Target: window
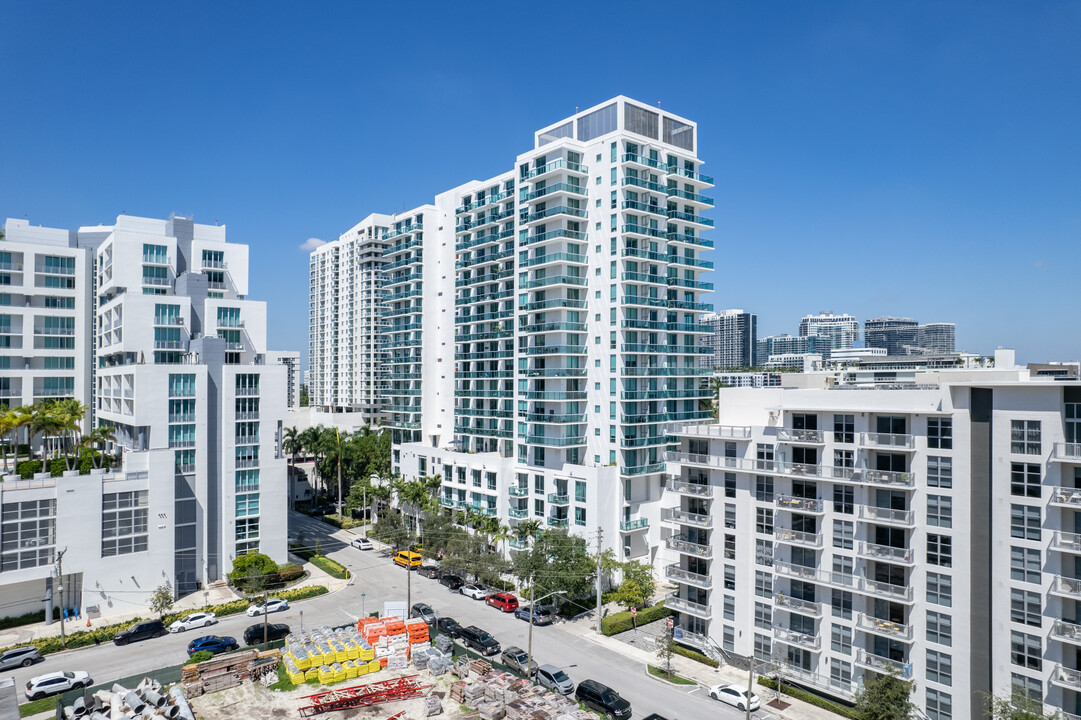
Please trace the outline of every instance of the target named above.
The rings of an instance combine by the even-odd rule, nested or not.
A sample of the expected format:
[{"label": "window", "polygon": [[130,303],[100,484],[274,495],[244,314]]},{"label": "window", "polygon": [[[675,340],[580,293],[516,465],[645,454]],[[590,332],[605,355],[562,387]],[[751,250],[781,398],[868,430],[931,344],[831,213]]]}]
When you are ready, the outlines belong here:
[{"label": "window", "polygon": [[767,540],[760,538],[756,538],[755,543],[755,563],[761,565],[771,567],[773,566],[774,552],[773,543],[771,540]]},{"label": "window", "polygon": [[575,480],[575,502],[586,503],[586,482]]},{"label": "window", "polygon": [[1011,683],[1013,692],[1029,699],[1035,702],[1043,703],[1042,681],[1036,678],[1029,677],[1016,673],[1011,673]]},{"label": "window", "polygon": [[1041,497],[1041,474],[1039,465],[1030,463],[1011,463],[1011,495],[1036,498]]},{"label": "window", "polygon": [[130,491],[118,493],[105,493],[102,497],[102,557],[106,557],[147,551],[148,538],[148,491]]},{"label": "window", "polygon": [[1011,425],[1011,453],[1018,454],[1041,455],[1041,421],[1012,420]]},{"label": "window", "polygon": [[830,681],[833,686],[848,690],[851,690],[852,678],[852,667],[851,663],[841,660],[836,660],[830,664]]},{"label": "window", "polygon": [[927,442],[928,448],[945,449],[952,449],[952,419],[946,418],[928,418]]},{"label": "window", "polygon": [[734,498],[736,495],[736,475],[733,473],[725,473],[724,480],[725,497]]},{"label": "window", "polygon": [[927,524],[933,526],[948,528],[952,527],[952,498],[947,496],[933,495],[928,495],[927,502]]},{"label": "window", "polygon": [[848,591],[833,589],[831,602],[832,616],[844,619],[852,619],[852,593]]},{"label": "window", "polygon": [[952,658],[949,654],[933,650],[927,650],[927,659],[926,676],[928,681],[934,682],[948,686],[952,684]]},{"label": "window", "polygon": [[952,488],[952,458],[946,457],[928,456],[927,461],[927,483],[929,487],[938,487],[947,489]]},{"label": "window", "polygon": [[850,486],[846,486],[838,484],[834,486],[834,495],[833,504],[835,512],[845,514],[854,514],[854,488]]},{"label": "window", "polygon": [[494,492],[497,488],[496,473],[488,471],[486,473],[487,489]]},{"label": "window", "polygon": [[768,508],[756,508],[756,532],[769,535],[773,535],[773,510]]},{"label": "window", "polygon": [[934,689],[928,688],[926,691],[926,714],[930,720],[952,720],[952,697],[948,694]]},{"label": "window", "polygon": [[754,655],[757,660],[768,662],[772,659],[771,637],[755,633],[754,636]]},{"label": "window", "polygon": [[1042,606],[1041,597],[1039,593],[1011,587],[1011,621],[1036,627],[1042,626]]},{"label": "window", "polygon": [[1011,664],[1038,671],[1042,669],[1042,642],[1039,636],[1017,631],[1011,631]]},{"label": "window", "polygon": [[3,503],[0,513],[0,572],[49,565],[54,562],[56,501],[50,499]]},{"label": "window", "polygon": [[842,653],[850,656],[852,652],[852,629],[846,626],[833,624],[831,627],[831,650]]},{"label": "window", "polygon": [[735,620],[735,600],[734,596],[723,595],[723,617],[727,620]]},{"label": "window", "polygon": [[756,500],[760,502],[774,502],[774,493],[773,478],[764,476],[756,476]]},{"label": "window", "polygon": [[841,443],[854,443],[854,415],[850,414],[834,414],[834,442]]},{"label": "window", "polygon": [[952,645],[952,617],[946,614],[928,610],[926,614],[927,621],[926,625],[928,642],[936,643],[948,646]]},{"label": "window", "polygon": [[540,499],[534,499],[534,516],[539,517],[544,517],[544,500]]},{"label": "window", "polygon": [[927,539],[927,560],[928,564],[935,565],[942,567],[952,567],[952,538],[948,536],[933,534],[928,534]]},{"label": "window", "polygon": [[729,626],[723,626],[722,645],[723,649],[730,652],[734,652],[734,644],[735,632],[733,627]]},{"label": "window", "polygon": [[724,510],[724,524],[726,529],[736,529],[736,505],[727,503],[726,502]]},{"label": "window", "polygon": [[734,566],[726,565],[724,567],[724,588],[727,590],[736,590],[736,583],[735,579],[736,575]]},{"label": "window", "polygon": [[842,549],[853,549],[854,531],[854,523],[850,521],[833,520],[833,546]]},{"label": "window", "polygon": [[773,598],[773,578],[772,573],[755,570],[755,594],[760,597]]},{"label": "window", "polygon": [[587,522],[586,508],[580,507],[574,507],[575,515],[575,524],[579,526],[585,526]]},{"label": "window", "polygon": [[854,454],[852,450],[834,450],[834,466],[838,468],[854,468]]},{"label": "window", "polygon": [[754,609],[754,625],[758,628],[768,630],[772,630],[772,610],[771,606],[759,602],[755,602]]},{"label": "window", "polygon": [[952,578],[947,575],[931,572],[927,572],[927,602],[948,607],[952,605]]},{"label": "window", "polygon": [[1011,504],[1011,537],[1020,539],[1041,540],[1041,512],[1039,507],[1015,504]]},{"label": "window", "polygon": [[1040,584],[1041,555],[1039,550],[1011,546],[1011,579],[1020,581]]}]

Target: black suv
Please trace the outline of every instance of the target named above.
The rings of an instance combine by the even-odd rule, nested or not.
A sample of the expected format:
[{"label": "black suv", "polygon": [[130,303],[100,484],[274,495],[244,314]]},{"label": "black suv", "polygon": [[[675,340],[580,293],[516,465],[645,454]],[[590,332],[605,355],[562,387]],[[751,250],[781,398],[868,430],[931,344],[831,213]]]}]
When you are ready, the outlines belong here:
[{"label": "black suv", "polygon": [[453,591],[457,591],[464,583],[463,579],[460,576],[449,574],[440,577],[439,582]]},{"label": "black suv", "polygon": [[588,679],[579,683],[575,693],[576,699],[590,708],[597,711],[603,715],[606,714],[616,720],[628,720],[631,716],[631,707],[629,702],[612,689],[594,680]]},{"label": "black suv", "polygon": [[[263,643],[264,639],[264,623],[257,623],[248,627],[243,634],[243,639],[246,645],[254,645]],[[274,623],[266,625],[266,633],[267,641],[274,641],[286,637],[290,632],[290,628],[287,624]]]},{"label": "black suv", "polygon": [[454,618],[448,617],[439,617],[437,621],[437,627],[440,632],[452,638],[456,638],[460,637],[462,629],[460,625]]},{"label": "black suv", "polygon": [[461,629],[460,634],[460,639],[466,647],[470,648],[483,655],[488,656],[494,655],[500,652],[501,648],[499,643],[489,634],[485,631],[475,626],[469,626]]},{"label": "black suv", "polygon": [[129,643],[163,636],[168,634],[168,630],[161,620],[149,620],[136,623],[126,629],[119,632],[114,636],[114,643],[117,645],[125,645]]}]

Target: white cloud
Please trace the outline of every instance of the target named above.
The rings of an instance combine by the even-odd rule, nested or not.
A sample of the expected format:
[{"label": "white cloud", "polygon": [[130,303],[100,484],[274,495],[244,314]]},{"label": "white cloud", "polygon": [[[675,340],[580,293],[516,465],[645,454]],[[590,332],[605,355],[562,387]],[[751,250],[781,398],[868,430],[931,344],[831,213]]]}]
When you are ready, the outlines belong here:
[{"label": "white cloud", "polygon": [[326,241],[313,237],[308,239],[298,247],[303,251],[310,252],[326,244]]}]

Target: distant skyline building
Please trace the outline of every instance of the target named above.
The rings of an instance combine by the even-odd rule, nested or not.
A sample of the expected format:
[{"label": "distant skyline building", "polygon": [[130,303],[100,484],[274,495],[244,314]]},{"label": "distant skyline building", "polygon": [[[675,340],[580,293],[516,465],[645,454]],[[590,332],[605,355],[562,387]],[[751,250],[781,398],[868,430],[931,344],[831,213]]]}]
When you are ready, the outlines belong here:
[{"label": "distant skyline building", "polygon": [[814,354],[820,355],[825,359],[829,359],[833,348],[834,338],[823,335],[802,336],[796,337],[786,334],[763,338],[757,341],[755,353],[755,366],[764,368],[771,363],[771,356],[790,356]]},{"label": "distant skyline building", "polygon": [[710,326],[712,332],[699,336],[700,343],[711,350],[711,354],[700,355],[697,359],[701,366],[719,368],[744,368],[754,365],[757,337],[757,315],[738,309],[730,309],[715,313],[711,313],[701,316],[700,323]]},{"label": "distant skyline building", "polygon": [[864,324],[864,332],[865,346],[869,348],[880,348],[885,349],[888,355],[908,354],[908,348],[917,345],[918,323],[914,318],[888,317],[867,319]]},{"label": "distant skyline building", "polygon": [[917,345],[929,354],[946,354],[955,352],[956,342],[956,325],[952,323],[929,323],[918,327]]},{"label": "distant skyline building", "polygon": [[816,315],[806,315],[800,320],[798,333],[799,337],[824,336],[829,338],[831,342],[831,349],[851,348],[859,339],[859,322],[855,317],[849,314],[836,315],[829,312],[823,312]]}]

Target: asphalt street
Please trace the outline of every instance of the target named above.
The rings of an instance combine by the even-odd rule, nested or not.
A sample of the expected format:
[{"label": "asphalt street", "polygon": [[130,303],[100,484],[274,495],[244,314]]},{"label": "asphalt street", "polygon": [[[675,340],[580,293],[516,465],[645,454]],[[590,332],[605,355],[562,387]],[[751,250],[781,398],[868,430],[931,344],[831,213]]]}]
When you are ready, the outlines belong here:
[{"label": "asphalt street", "polygon": [[[408,581],[412,603],[427,602],[442,616],[452,616],[463,625],[476,625],[490,632],[504,648],[514,645],[527,648],[528,623],[448,589],[435,580],[408,573],[392,563],[390,557],[377,551],[360,551],[333,537],[334,528],[297,513],[290,513],[290,537],[302,533],[305,544],[313,545],[318,537],[324,553],[348,567],[353,578],[349,586],[337,592],[293,604],[289,610],[271,615],[270,622],[285,623],[295,630],[325,625],[334,626],[353,622],[361,616],[382,609],[384,601],[406,601]],[[571,627],[558,623],[551,626],[533,628],[533,656],[539,664],[549,663],[562,667],[576,683],[589,677],[615,689],[631,703],[635,719],[655,712],[669,719],[724,718],[735,720],[744,716],[738,710],[710,699],[704,689],[673,686],[647,676],[641,663],[596,644]],[[177,665],[187,659],[186,647],[189,641],[204,634],[232,635],[240,641],[245,628],[261,619],[240,615],[225,618],[208,629],[190,631],[119,647],[109,644],[50,655],[32,667],[8,671],[20,690],[30,677],[57,670],[86,670],[97,684],[137,674],[149,669]]]}]

